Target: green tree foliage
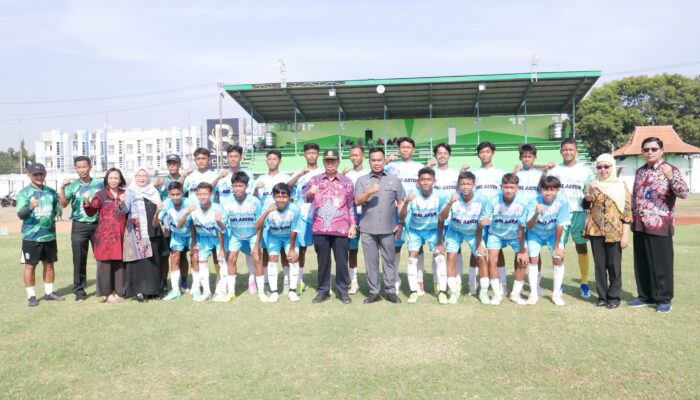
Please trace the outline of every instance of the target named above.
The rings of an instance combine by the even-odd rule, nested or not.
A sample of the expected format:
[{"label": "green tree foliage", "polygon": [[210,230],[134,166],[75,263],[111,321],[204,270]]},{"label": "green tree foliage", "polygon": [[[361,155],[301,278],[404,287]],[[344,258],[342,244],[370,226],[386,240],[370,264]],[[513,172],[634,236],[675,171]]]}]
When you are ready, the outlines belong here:
[{"label": "green tree foliage", "polygon": [[592,157],[610,151],[610,145],[606,141],[610,141],[618,148],[624,145],[636,125],[672,125],[686,143],[700,146],[700,77],[690,78],[676,74],[664,74],[651,77],[645,76],[631,77],[611,82],[593,90],[581,103],[577,112],[577,137],[583,141]]},{"label": "green tree foliage", "polygon": [[[22,139],[19,152],[12,147],[8,147],[7,151],[0,151],[0,174],[7,174],[20,173],[20,160],[25,164],[35,162],[35,154],[29,154],[26,148],[24,140]],[[19,156],[21,151],[21,157]]]}]

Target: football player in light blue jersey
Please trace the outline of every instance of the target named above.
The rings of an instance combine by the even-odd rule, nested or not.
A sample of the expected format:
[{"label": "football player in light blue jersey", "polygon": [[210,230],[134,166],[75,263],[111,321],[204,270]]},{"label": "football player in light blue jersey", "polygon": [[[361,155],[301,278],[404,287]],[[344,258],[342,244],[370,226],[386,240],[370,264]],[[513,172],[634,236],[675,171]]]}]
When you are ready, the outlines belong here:
[{"label": "football player in light blue jersey", "polygon": [[[480,226],[484,227],[489,226],[489,233],[485,246],[482,242],[477,250],[478,253],[483,253],[488,249],[489,263],[489,273],[493,287],[494,280],[498,275],[497,268],[498,252],[509,245],[517,255],[514,261],[515,269],[515,281],[509,298],[518,304],[525,304],[525,300],[519,297],[524,283],[525,269],[528,261],[527,250],[525,246],[525,228],[529,219],[534,215],[534,204],[523,199],[516,197],[519,179],[515,174],[509,173],[503,176],[501,185],[502,193],[488,201],[481,215]],[[501,302],[503,295],[500,285],[495,285],[494,290],[494,296],[491,300],[491,305],[497,305]]]},{"label": "football player in light blue jersey", "polygon": [[295,200],[301,212],[301,221],[303,224],[303,231],[298,235],[297,240],[299,248],[299,276],[298,295],[304,291],[306,286],[303,281],[303,271],[305,264],[305,258],[306,248],[313,245],[313,236],[311,230],[313,219],[312,203],[307,202],[303,194],[308,183],[314,176],[325,173],[325,169],[317,164],[319,156],[320,148],[316,143],[306,143],[303,148],[307,166],[292,177],[288,184],[292,191],[291,195]]},{"label": "football player in light blue jersey", "polygon": [[[186,253],[190,251],[191,243],[190,216],[186,216],[184,226],[178,227],[180,220],[186,212],[192,202],[187,198],[183,196],[183,185],[178,181],[173,181],[168,184],[168,198],[164,201],[162,209],[158,216],[164,231],[170,231],[170,240],[169,245],[171,252],[170,275],[171,289],[167,295],[162,299],[166,301],[176,300],[181,296],[182,282],[182,276],[186,282],[189,267]],[[184,274],[182,270],[183,263],[185,266]]]},{"label": "football player in light blue jersey", "polygon": [[[271,295],[265,298],[262,290],[258,291],[261,301],[274,302],[278,301],[279,296],[277,292],[278,276],[278,263],[280,254],[283,248],[290,264],[290,281],[289,300],[295,302],[299,300],[296,290],[300,280],[299,247],[296,241],[297,237],[304,229],[300,208],[290,200],[291,189],[286,183],[278,183],[273,189],[273,195],[275,202],[268,207],[257,220],[255,227],[258,232],[258,245],[263,235],[269,257],[267,272]],[[265,279],[261,276],[256,276],[258,286],[263,287]],[[259,251],[257,245],[255,251]]]},{"label": "football player in light blue jersey", "polygon": [[[212,185],[206,182],[201,182],[197,187],[196,193],[198,204],[191,204],[181,218],[178,224],[179,229],[185,226],[187,217],[191,217],[191,226],[193,269],[193,283],[191,291],[194,301],[201,302],[209,300],[211,293],[209,277],[208,259],[210,255],[218,253],[220,258],[220,262],[225,265],[223,234],[226,228],[223,218],[224,212],[220,205],[211,202],[212,190]],[[202,290],[200,294],[200,284]]]},{"label": "football player in light blue jersey", "polygon": [[[481,291],[479,298],[482,304],[489,304],[490,300],[487,293],[489,285],[488,268],[486,262],[485,254],[478,254],[476,250],[482,239],[483,230],[478,226],[480,216],[487,201],[485,197],[474,195],[473,190],[475,179],[474,174],[468,171],[462,171],[458,178],[458,186],[461,193],[454,193],[441,212],[438,244],[442,244],[444,239],[445,247],[447,254],[447,285],[450,290],[449,304],[456,304],[460,293],[457,278],[458,272],[457,263],[460,256],[460,249],[463,241],[469,245],[472,254],[475,258],[479,268]],[[448,219],[450,221],[446,234],[443,238],[441,228]]]},{"label": "football player in light blue jersey", "polygon": [[[424,166],[418,162],[412,160],[412,156],[415,150],[415,141],[408,137],[400,137],[396,142],[401,160],[393,161],[395,156],[390,157],[391,162],[386,165],[385,172],[395,175],[400,181],[407,195],[413,192],[417,191],[418,173]],[[395,241],[395,265],[399,268],[400,264],[401,248],[405,240],[405,230],[399,223],[400,234],[400,238]],[[419,255],[418,283],[419,287],[418,291],[419,295],[424,295],[423,280],[424,261],[422,251]],[[400,288],[400,279],[396,283],[398,292]],[[397,209],[397,223],[398,221],[398,211]]]},{"label": "football player in light blue jersey", "polygon": [[418,254],[423,245],[427,243],[437,265],[437,278],[439,286],[438,300],[440,304],[447,304],[448,300],[446,295],[447,285],[447,275],[445,255],[445,250],[443,246],[437,247],[438,236],[439,215],[447,202],[447,198],[441,196],[438,192],[434,190],[435,173],[430,167],[423,167],[418,173],[420,191],[410,192],[399,213],[400,222],[407,226],[406,235],[409,257],[407,271],[408,280],[411,293],[408,300],[409,303],[415,303],[418,298]]},{"label": "football player in light blue jersey", "polygon": [[536,147],[531,144],[524,144],[519,147],[519,158],[522,164],[515,167],[514,172],[519,177],[518,192],[518,196],[519,196],[527,200],[534,200],[539,194],[539,186],[540,180],[544,174],[544,170],[546,170],[546,166],[535,166],[537,151]]},{"label": "football player in light blue jersey", "polygon": [[[366,175],[370,172],[370,168],[364,168],[364,148],[360,145],[356,145],[351,148],[349,157],[352,164],[352,169],[346,167],[343,174],[353,182],[354,187],[359,177]],[[359,285],[357,279],[357,257],[359,248],[360,236],[359,228],[356,236],[348,241],[349,252],[348,263],[351,282],[347,293],[353,295],[359,291]],[[361,216],[362,206],[356,206],[355,209],[356,214],[355,217],[358,227]]]},{"label": "football player in light blue jersey", "polygon": [[[228,269],[225,280],[223,274],[218,286],[226,286],[226,288],[217,288],[217,294],[214,298],[214,302],[229,302],[236,299],[235,291],[237,268],[236,263],[240,252],[252,257],[252,251],[256,246],[257,232],[255,225],[261,211],[261,204],[258,198],[248,194],[249,175],[241,170],[231,175],[231,184],[234,195],[230,200],[226,200],[221,205],[224,211],[227,228],[224,242],[227,259]],[[249,270],[249,279],[255,280],[256,273],[262,275],[262,266],[257,259],[252,259],[254,267]]]},{"label": "football player in light blue jersey", "polygon": [[[561,306],[565,304],[561,297],[561,287],[564,276],[564,260],[565,256],[563,234],[565,227],[570,224],[571,216],[567,201],[557,195],[561,185],[558,178],[551,176],[547,176],[540,181],[539,187],[541,195],[537,197],[534,216],[528,223],[527,243],[529,259],[529,264],[527,269],[528,279],[531,289],[539,286],[541,275],[538,271],[538,264],[540,260],[540,253],[543,246],[548,246],[552,255],[553,267],[553,285],[552,300],[555,305]],[[537,290],[532,290],[526,304],[537,304],[539,294]]]},{"label": "football player in light blue jersey", "polygon": [[243,157],[243,150],[241,146],[235,145],[229,145],[226,149],[226,158],[229,168],[222,170],[212,184],[214,190],[216,201],[221,204],[232,199],[234,195],[232,188],[231,178],[227,178],[238,172],[243,172],[248,175],[250,183],[246,192],[248,194],[252,195],[254,186],[254,176],[252,171],[247,169],[241,169],[240,164]]}]

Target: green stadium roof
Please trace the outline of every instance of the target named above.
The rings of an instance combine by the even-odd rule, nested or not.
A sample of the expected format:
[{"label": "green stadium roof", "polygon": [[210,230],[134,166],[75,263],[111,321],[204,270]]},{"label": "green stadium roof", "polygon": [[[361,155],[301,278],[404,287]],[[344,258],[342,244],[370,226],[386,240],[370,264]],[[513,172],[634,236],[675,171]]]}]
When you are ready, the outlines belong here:
[{"label": "green stadium roof", "polygon": [[[279,83],[225,85],[224,90],[258,122],[276,122],[293,121],[296,108],[298,121],[337,121],[339,117],[343,120],[383,119],[385,105],[387,112],[386,118],[429,118],[474,116],[478,111],[480,115],[551,114],[568,113],[574,103],[578,103],[592,87],[601,75],[600,71],[572,71],[568,72],[551,72],[409,78],[375,79],[336,81],[287,82],[285,88]],[[377,85],[383,85],[386,89],[382,95],[377,92]],[[329,96],[330,89],[335,89],[335,96]],[[485,90],[478,90],[481,83],[485,86]]]}]

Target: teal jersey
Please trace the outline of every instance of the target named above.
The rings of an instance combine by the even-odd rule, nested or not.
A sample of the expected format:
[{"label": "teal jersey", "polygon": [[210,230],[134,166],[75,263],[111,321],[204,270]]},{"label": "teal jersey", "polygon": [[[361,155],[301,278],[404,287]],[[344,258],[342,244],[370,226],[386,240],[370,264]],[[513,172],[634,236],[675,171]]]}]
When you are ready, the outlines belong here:
[{"label": "teal jersey", "polygon": [[17,196],[17,201],[16,210],[19,215],[29,211],[29,207],[31,199],[37,199],[40,203],[23,219],[22,232],[22,236],[23,240],[39,242],[48,242],[56,240],[55,217],[60,210],[60,206],[57,192],[53,189],[45,185],[41,190],[31,185],[22,189]]},{"label": "teal jersey", "polygon": [[197,236],[204,237],[217,237],[219,232],[224,232],[217,223],[215,218],[216,214],[221,214],[223,223],[225,214],[223,209],[219,204],[211,203],[211,205],[206,212],[202,210],[201,205],[197,202],[197,208],[190,214],[191,218],[191,221],[195,228]]},{"label": "teal jersey", "polygon": [[170,229],[171,232],[182,236],[186,236],[191,234],[190,227],[191,216],[189,214],[186,219],[185,224],[182,228],[178,228],[177,226],[181,218],[192,203],[188,198],[184,197],[183,196],[180,208],[176,208],[170,197],[163,202],[163,207],[159,215],[159,220]]},{"label": "teal jersey", "polygon": [[168,187],[170,183],[175,181],[179,181],[180,177],[176,178],[177,179],[172,179],[169,174],[162,177],[164,181],[163,185],[158,188],[158,190],[160,194],[161,200],[165,201],[168,197]]},{"label": "teal jersey", "polygon": [[225,213],[224,218],[229,235],[244,239],[254,236],[257,232],[255,228],[255,224],[261,213],[261,203],[259,199],[251,195],[247,195],[245,199],[241,202],[236,199],[235,196],[221,204]]},{"label": "teal jersey", "polygon": [[469,202],[465,202],[462,196],[460,196],[458,201],[452,204],[448,218],[450,229],[458,232],[466,236],[475,236],[477,233],[479,219],[485,206],[488,201],[484,196],[474,196]]},{"label": "teal jersey", "polygon": [[416,192],[416,198],[410,202],[407,208],[407,215],[405,221],[407,228],[413,230],[438,230],[439,215],[442,210],[449,201],[449,197],[440,194],[437,190],[433,190],[431,194],[427,197],[424,196],[421,190]]},{"label": "teal jersey", "polygon": [[535,205],[540,204],[544,206],[544,210],[539,215],[535,226],[531,231],[538,235],[541,238],[555,236],[557,227],[570,225],[571,220],[571,216],[566,199],[560,196],[555,197],[554,201],[550,204],[546,204],[540,194],[535,200]]},{"label": "teal jersey", "polygon": [[535,203],[516,195],[515,199],[509,204],[505,204],[503,198],[503,193],[489,199],[483,209],[481,218],[490,218],[489,235],[495,235],[506,240],[512,240],[518,238],[518,226],[526,227],[528,220],[533,216],[535,208]]},{"label": "teal jersey", "polygon": [[91,201],[93,197],[96,193],[104,188],[103,182],[96,179],[92,179],[86,184],[79,180],[75,180],[65,187],[64,192],[66,201],[70,203],[71,209],[71,214],[70,219],[75,221],[93,223],[97,221],[98,215],[88,216],[85,212],[83,206],[83,196],[85,192],[89,193],[88,201]]}]

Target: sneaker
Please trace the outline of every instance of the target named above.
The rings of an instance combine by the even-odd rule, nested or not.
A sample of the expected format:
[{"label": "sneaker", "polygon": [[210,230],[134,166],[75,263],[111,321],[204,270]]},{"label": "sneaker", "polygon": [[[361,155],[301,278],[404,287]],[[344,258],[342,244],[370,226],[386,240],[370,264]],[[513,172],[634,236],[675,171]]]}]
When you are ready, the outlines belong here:
[{"label": "sneaker", "polygon": [[299,297],[295,291],[290,291],[288,292],[289,300],[292,302],[298,302],[300,298]]},{"label": "sneaker", "polygon": [[627,306],[632,308],[636,308],[648,306],[653,304],[654,303],[649,303],[641,299],[637,298],[627,302]]},{"label": "sneaker", "polygon": [[173,289],[169,291],[169,293],[162,299],[165,301],[170,301],[178,299],[181,297],[181,293],[180,290]]},{"label": "sneaker", "polygon": [[179,284],[181,294],[184,294],[189,293],[189,289],[186,282],[181,282],[180,285]]},{"label": "sneaker", "polygon": [[288,294],[290,290],[290,285],[288,280],[286,278],[283,283],[283,289],[282,294]]},{"label": "sneaker", "polygon": [[440,292],[438,295],[438,300],[439,304],[448,304],[448,300],[447,296],[444,292]]},{"label": "sneaker", "polygon": [[228,293],[224,298],[222,301],[222,302],[227,303],[234,301],[236,298],[236,297],[235,293]]},{"label": "sneaker", "polygon": [[408,302],[412,304],[417,302],[419,296],[417,292],[412,292],[409,297]]},{"label": "sneaker", "polygon": [[223,302],[227,295],[228,294],[222,293],[216,293],[214,297],[213,298],[213,302],[218,303]]},{"label": "sneaker", "polygon": [[424,282],[422,281],[418,281],[418,287],[417,292],[418,296],[423,296],[425,295],[424,286]]},{"label": "sneaker", "polygon": [[208,293],[202,293],[199,297],[199,302],[205,302],[211,299],[211,293],[207,292]]},{"label": "sneaker", "polygon": [[265,293],[264,291],[257,292],[259,300],[264,303],[270,302],[268,297]]},{"label": "sneaker", "polygon": [[348,290],[348,294],[350,294],[350,295],[358,293],[359,289],[359,286],[357,280],[353,280]]},{"label": "sneaker", "polygon": [[300,281],[298,284],[296,291],[298,295],[300,295],[305,291],[306,285],[303,281]]},{"label": "sneaker", "polygon": [[672,309],[672,304],[670,303],[661,303],[663,304],[658,304],[656,308],[656,312],[661,313],[670,313]]},{"label": "sneaker", "polygon": [[39,303],[36,297],[37,296],[31,296],[28,300],[28,307],[34,307],[38,306]]},{"label": "sneaker", "polygon": [[560,306],[564,306],[565,304],[565,303],[562,298],[561,295],[552,295],[552,301],[555,305]]},{"label": "sneaker", "polygon": [[83,294],[79,294],[75,296],[75,301],[78,302],[82,302],[86,300],[87,296]]},{"label": "sneaker", "polygon": [[249,294],[253,295],[257,293],[258,291],[256,282],[254,276],[250,276],[248,280],[248,290]]},{"label": "sneaker", "polygon": [[453,305],[458,303],[458,299],[459,297],[457,294],[453,293],[451,294],[450,294],[448,302],[449,304],[453,304]]},{"label": "sneaker", "polygon": [[520,294],[511,293],[511,294],[509,297],[510,300],[515,303],[519,305],[526,305],[526,301],[520,296]]},{"label": "sneaker", "polygon": [[495,294],[493,298],[490,301],[490,305],[498,306],[501,302],[503,298],[504,297],[500,294]]},{"label": "sneaker", "polygon": [[590,289],[588,285],[586,284],[582,284],[580,285],[581,297],[584,298],[590,298]]},{"label": "sneaker", "polygon": [[526,301],[526,304],[529,305],[533,305],[537,304],[539,297],[540,296],[533,293],[531,293],[531,294]]},{"label": "sneaker", "polygon": [[482,292],[478,294],[479,301],[480,301],[482,305],[487,305],[491,304],[491,300],[486,292]]},{"label": "sneaker", "polygon": [[545,292],[543,288],[540,285],[537,289],[537,292],[538,296],[544,296]]},{"label": "sneaker", "polygon": [[276,292],[272,292],[268,298],[268,302],[270,303],[274,303],[278,302],[279,296],[280,295]]},{"label": "sneaker", "polygon": [[201,293],[197,292],[193,292],[192,295],[192,300],[195,302],[200,302],[202,297]]},{"label": "sneaker", "polygon": [[44,300],[49,301],[64,301],[65,299],[64,297],[59,295],[54,292],[47,294],[44,296]]}]

